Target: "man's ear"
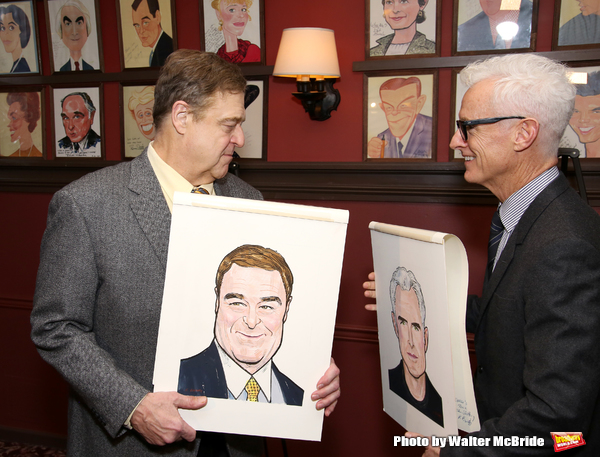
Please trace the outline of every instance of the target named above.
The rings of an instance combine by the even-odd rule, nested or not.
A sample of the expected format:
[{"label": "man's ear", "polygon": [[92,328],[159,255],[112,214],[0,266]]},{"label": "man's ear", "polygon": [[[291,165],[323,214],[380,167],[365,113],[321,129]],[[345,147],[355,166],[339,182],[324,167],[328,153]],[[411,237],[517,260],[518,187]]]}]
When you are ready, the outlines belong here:
[{"label": "man's ear", "polygon": [[417,102],[416,113],[419,114],[423,107],[426,101],[427,97],[425,94],[423,94],[418,97]]},{"label": "man's ear", "polygon": [[178,133],[182,135],[186,133],[187,124],[190,120],[191,113],[189,111],[189,106],[186,102],[179,100],[173,104],[171,112],[171,117],[172,123],[175,129]]},{"label": "man's ear", "polygon": [[539,133],[539,123],[536,119],[532,118],[527,118],[520,121],[518,125],[515,137],[514,150],[517,152],[521,152],[529,148],[533,143],[536,139]]},{"label": "man's ear", "polygon": [[428,328],[426,327],[425,326],[423,335],[424,339],[424,348],[425,352],[427,352],[428,346]]},{"label": "man's ear", "polygon": [[391,314],[392,321],[395,333],[397,338],[399,339],[398,320],[395,315],[394,311],[392,311]]},{"label": "man's ear", "polygon": [[291,296],[290,296],[287,301],[286,305],[285,314],[284,312],[283,322],[285,323],[287,319],[288,314],[290,305],[292,301],[293,297]]},{"label": "man's ear", "polygon": [[[161,23],[161,15],[160,10],[157,10],[154,16],[158,21],[160,25]],[[161,27],[162,29],[162,26]]]},{"label": "man's ear", "polygon": [[218,312],[219,308],[219,297],[217,292],[217,288],[215,287],[214,289],[216,297],[215,302],[215,316]]},{"label": "man's ear", "polygon": [[90,119],[92,124],[93,124],[96,111],[94,111],[90,113]]}]

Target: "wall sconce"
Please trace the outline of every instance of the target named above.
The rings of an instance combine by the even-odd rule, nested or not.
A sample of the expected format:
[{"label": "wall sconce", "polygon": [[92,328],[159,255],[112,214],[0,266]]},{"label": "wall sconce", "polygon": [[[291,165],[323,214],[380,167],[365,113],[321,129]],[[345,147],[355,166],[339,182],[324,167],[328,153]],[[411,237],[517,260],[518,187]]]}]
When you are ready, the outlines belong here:
[{"label": "wall sconce", "polygon": [[339,66],[333,30],[320,28],[289,28],[283,30],[282,36],[274,68],[273,75],[283,77],[296,77],[298,92],[293,92],[294,96],[299,99],[312,120],[322,121],[328,119],[332,110],[336,110],[340,102],[340,95],[338,90],[333,88],[334,79],[340,77]]}]

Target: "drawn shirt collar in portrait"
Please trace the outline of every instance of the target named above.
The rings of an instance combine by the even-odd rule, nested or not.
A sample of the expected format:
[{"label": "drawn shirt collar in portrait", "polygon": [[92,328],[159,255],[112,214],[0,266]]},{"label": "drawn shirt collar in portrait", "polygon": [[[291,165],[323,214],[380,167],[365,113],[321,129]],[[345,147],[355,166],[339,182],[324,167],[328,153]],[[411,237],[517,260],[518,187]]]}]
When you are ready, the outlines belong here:
[{"label": "drawn shirt collar in portrait", "polygon": [[75,60],[71,57],[69,57],[70,65],[70,67],[72,71],[83,70],[83,58],[79,59],[80,60]]},{"label": "drawn shirt collar in portrait", "polygon": [[[153,142],[149,142],[147,154],[151,165],[156,175],[168,205],[171,212],[173,208],[173,199],[175,191],[190,193],[194,186],[184,178],[161,158],[153,147]],[[206,189],[210,195],[215,195],[213,182],[209,184],[202,184],[202,187]]]}]

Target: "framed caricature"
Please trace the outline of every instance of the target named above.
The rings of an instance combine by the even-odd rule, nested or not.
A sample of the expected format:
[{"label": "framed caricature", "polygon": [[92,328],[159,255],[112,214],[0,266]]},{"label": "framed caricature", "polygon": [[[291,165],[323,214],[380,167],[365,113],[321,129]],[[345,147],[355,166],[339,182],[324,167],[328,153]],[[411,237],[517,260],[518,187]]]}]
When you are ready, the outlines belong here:
[{"label": "framed caricature", "polygon": [[43,117],[44,105],[43,89],[34,89],[22,88],[18,91],[0,92],[0,157],[23,158],[41,158],[45,157],[44,138],[44,121]]},{"label": "framed caricature", "polygon": [[366,5],[366,35],[367,39],[366,58],[390,56],[394,57],[422,55],[436,55],[438,48],[439,26],[438,22],[441,0],[367,0]]},{"label": "framed caricature", "polygon": [[97,0],[46,0],[46,21],[49,40],[50,60],[53,72],[85,71],[102,70],[101,58],[102,52],[100,34],[99,10]]},{"label": "framed caricature", "polygon": [[103,158],[102,137],[103,137],[101,92],[99,87],[80,87],[70,88],[53,88],[52,100],[53,106],[53,139],[56,158]]},{"label": "framed caricature", "polygon": [[436,73],[432,72],[410,73],[364,76],[365,106],[364,159],[393,160],[431,160],[435,158],[435,117],[437,100],[436,93]]},{"label": "framed caricature", "polygon": [[[459,112],[461,107],[462,99],[467,91],[467,87],[461,80],[459,74],[462,69],[454,69],[452,73],[452,78],[453,96],[451,100],[452,102],[452,112],[453,114],[450,119],[450,141],[452,137],[456,132],[457,128],[456,122],[459,118]],[[450,155],[450,160],[464,160],[460,151],[458,150],[453,150]]]},{"label": "framed caricature", "polygon": [[461,53],[481,53],[510,52],[517,49],[534,51],[535,47],[535,29],[537,22],[537,0],[457,0],[454,4],[454,21],[453,48],[454,54]]},{"label": "framed caricature", "polygon": [[147,146],[154,138],[156,132],[153,120],[154,94],[154,85],[129,85],[121,87],[121,106],[123,107],[122,120],[123,158],[128,159],[136,157],[141,154]]},{"label": "framed caricature", "polygon": [[568,46],[572,48],[590,48],[597,47],[600,42],[600,2],[595,0],[589,1],[565,0],[557,0],[555,4],[555,22],[553,32],[553,49],[557,49]]},{"label": "framed caricature", "polygon": [[170,53],[177,48],[177,42],[175,22],[174,0],[116,0],[117,5],[122,67],[123,69],[157,67],[162,66]]},{"label": "framed caricature", "polygon": [[0,74],[25,74],[40,73],[39,45],[35,5],[33,1],[0,2],[0,35],[4,52],[0,51]]},{"label": "framed caricature", "polygon": [[242,126],[245,138],[245,143],[242,148],[238,148],[234,151],[243,159],[247,158],[252,159],[262,159],[266,158],[267,118],[267,111],[268,77],[262,77],[254,79],[249,79],[246,91],[244,103],[246,111],[246,120]]},{"label": "framed caricature", "polygon": [[263,0],[201,0],[200,4],[202,21],[204,26],[204,50],[216,53],[225,60],[238,64],[253,63],[265,63],[264,40],[264,19]]}]

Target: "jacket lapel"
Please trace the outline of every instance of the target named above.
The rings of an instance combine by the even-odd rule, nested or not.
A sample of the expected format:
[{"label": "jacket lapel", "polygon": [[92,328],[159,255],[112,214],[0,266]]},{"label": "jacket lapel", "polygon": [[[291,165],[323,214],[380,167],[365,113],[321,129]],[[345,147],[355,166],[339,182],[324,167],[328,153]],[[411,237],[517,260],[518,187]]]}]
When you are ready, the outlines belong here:
[{"label": "jacket lapel", "polygon": [[129,184],[130,194],[130,206],[142,230],[153,248],[155,253],[166,269],[170,226],[171,222],[171,214],[157,178],[147,156],[147,149],[140,156],[131,162],[131,175]]}]

